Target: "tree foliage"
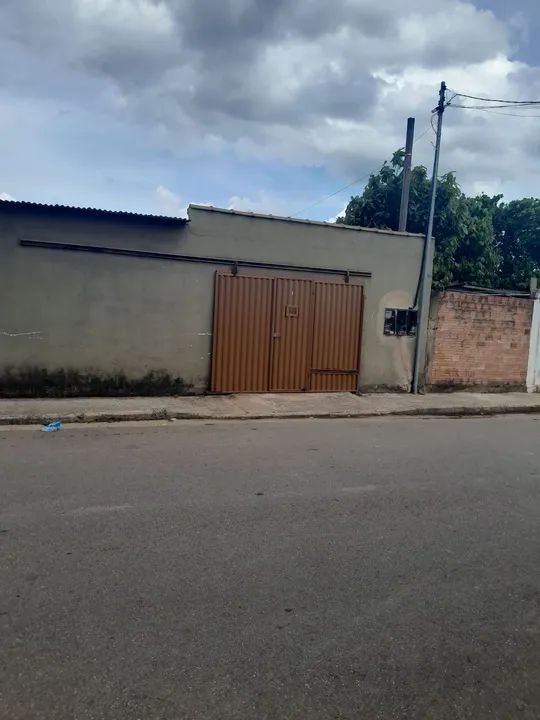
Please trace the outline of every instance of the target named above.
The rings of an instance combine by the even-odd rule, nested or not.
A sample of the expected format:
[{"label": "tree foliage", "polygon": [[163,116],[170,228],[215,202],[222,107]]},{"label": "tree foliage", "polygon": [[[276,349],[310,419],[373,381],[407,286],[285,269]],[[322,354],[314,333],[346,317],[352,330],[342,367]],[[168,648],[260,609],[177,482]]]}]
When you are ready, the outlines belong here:
[{"label": "tree foliage", "polygon": [[495,241],[501,252],[500,277],[505,287],[527,287],[530,276],[539,274],[540,266],[540,200],[536,198],[523,198],[523,199],[497,204],[493,212],[493,224]]},{"label": "tree foliage", "polygon": [[[503,203],[501,194],[491,197],[483,194],[475,197],[466,196],[458,184],[454,173],[449,173],[438,179],[434,226],[435,247],[434,270],[434,286],[441,288],[457,283],[468,283],[486,287],[527,288],[530,276],[540,271],[540,199],[530,198]],[[385,162],[378,173],[371,176],[361,196],[352,197],[343,216],[336,222],[367,227],[397,230],[398,225],[404,155],[403,151],[397,151],[390,162]],[[412,171],[407,230],[416,233],[425,233],[427,227],[431,181],[424,166],[415,166]]]}]

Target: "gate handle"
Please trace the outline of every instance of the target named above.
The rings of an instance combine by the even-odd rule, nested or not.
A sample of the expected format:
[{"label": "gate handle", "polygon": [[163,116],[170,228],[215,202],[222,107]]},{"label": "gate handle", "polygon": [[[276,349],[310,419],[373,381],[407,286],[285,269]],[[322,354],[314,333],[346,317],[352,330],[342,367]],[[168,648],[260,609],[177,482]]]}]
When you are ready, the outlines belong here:
[{"label": "gate handle", "polygon": [[273,339],[277,339],[281,337],[281,334],[278,332],[274,332],[273,335]]}]

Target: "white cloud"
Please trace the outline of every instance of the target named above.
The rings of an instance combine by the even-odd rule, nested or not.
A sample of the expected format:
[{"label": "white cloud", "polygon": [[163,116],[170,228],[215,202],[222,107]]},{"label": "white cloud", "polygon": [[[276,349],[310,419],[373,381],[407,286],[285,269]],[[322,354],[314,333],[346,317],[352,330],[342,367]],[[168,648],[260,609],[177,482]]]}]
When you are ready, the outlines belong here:
[{"label": "white cloud", "polygon": [[349,203],[345,204],[341,210],[331,217],[326,220],[326,222],[335,223],[338,217],[341,217],[345,215],[345,212],[348,204]]},{"label": "white cloud", "polygon": [[282,216],[290,216],[294,211],[290,202],[285,198],[261,191],[256,193],[251,196],[233,196],[229,198],[227,206],[230,209],[266,214]]},{"label": "white cloud", "polygon": [[[163,151],[183,160],[193,157],[212,175],[212,158],[228,153],[239,162],[263,164],[270,162],[325,168],[348,182],[378,168],[403,142],[407,115],[416,116],[418,134],[427,126],[442,78],[454,89],[496,97],[540,97],[540,68],[515,60],[515,43],[526,24],[526,12],[505,25],[496,15],[465,0],[387,0],[376,4],[371,0],[313,0],[296,3],[261,0],[79,0],[56,0],[54,5],[37,0],[4,0],[0,8],[0,27],[9,28],[9,39],[0,52],[0,65],[15,69],[2,86],[6,109],[23,102],[32,117],[44,119],[40,137],[28,131],[28,122],[10,127],[13,147],[24,147],[25,166],[32,175],[31,157],[42,154],[43,135],[60,126],[58,116],[48,110],[52,104],[93,117],[96,123],[117,122],[129,133],[143,132],[149,153]],[[456,170],[465,190],[495,186],[512,195],[534,193],[540,153],[536,118],[516,118],[449,108],[445,114],[441,171]],[[230,198],[229,205],[264,212],[289,215],[299,203],[287,200],[294,187],[277,197],[259,183],[253,190]],[[177,214],[185,209],[186,201],[162,184],[154,190],[153,203],[160,212]],[[431,165],[431,130],[417,144],[413,161]],[[15,158],[4,173],[21,174]],[[6,122],[0,114],[0,131]]]},{"label": "white cloud", "polygon": [[178,195],[163,185],[159,185],[155,190],[153,199],[157,212],[166,216],[181,217],[187,217],[187,207],[188,203],[184,202]]},{"label": "white cloud", "polygon": [[0,192],[0,200],[7,201],[13,201],[16,199],[8,193],[6,192]]}]

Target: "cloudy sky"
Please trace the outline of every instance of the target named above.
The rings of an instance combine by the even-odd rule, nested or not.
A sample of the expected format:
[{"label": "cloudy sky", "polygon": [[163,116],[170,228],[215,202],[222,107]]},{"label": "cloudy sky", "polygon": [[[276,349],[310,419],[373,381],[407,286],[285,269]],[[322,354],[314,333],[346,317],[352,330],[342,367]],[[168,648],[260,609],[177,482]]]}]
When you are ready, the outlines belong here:
[{"label": "cloudy sky", "polygon": [[[407,116],[416,117],[415,163],[431,164],[433,134],[428,125],[441,79],[460,92],[497,98],[540,99],[540,3],[536,0],[383,0],[32,0],[0,0],[0,143],[0,197],[168,214],[180,214],[189,202],[326,220],[341,211],[351,193],[360,192],[366,176],[402,145]],[[449,108],[445,115],[441,171],[455,170],[465,191],[503,192],[507,198],[538,195],[540,160],[540,120],[531,109],[521,117]],[[313,204],[355,179],[361,182],[329,199]]]}]

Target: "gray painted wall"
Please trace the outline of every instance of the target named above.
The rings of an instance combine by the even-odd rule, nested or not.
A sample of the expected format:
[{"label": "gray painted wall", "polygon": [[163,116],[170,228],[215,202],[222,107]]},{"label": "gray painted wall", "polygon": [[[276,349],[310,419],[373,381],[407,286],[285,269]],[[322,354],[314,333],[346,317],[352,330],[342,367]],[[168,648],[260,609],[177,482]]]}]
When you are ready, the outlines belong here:
[{"label": "gray painted wall", "polygon": [[[91,382],[119,376],[134,384],[127,392],[143,392],[145,387],[135,384],[148,373],[162,374],[165,382],[177,380],[175,388],[201,392],[207,389],[211,357],[214,266],[19,247],[19,238],[156,251],[330,267],[372,272],[372,278],[363,280],[365,297],[360,384],[363,389],[406,388],[410,383],[414,338],[383,336],[384,307],[408,307],[413,301],[421,260],[422,240],[419,236],[360,230],[255,217],[190,208],[190,224],[185,227],[167,227],[112,218],[57,218],[44,211],[4,212],[0,204],[0,286],[3,290],[0,311],[0,378],[27,372],[42,374],[73,372]],[[150,387],[147,392],[163,391],[163,387]]]}]

